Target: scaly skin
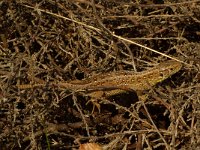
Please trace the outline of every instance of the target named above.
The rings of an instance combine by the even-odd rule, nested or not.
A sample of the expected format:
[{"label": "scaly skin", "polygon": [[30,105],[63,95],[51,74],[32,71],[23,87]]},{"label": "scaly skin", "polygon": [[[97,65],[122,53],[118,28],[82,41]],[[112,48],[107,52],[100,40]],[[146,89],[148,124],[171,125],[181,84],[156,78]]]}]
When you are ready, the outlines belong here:
[{"label": "scaly skin", "polygon": [[[112,95],[118,94],[127,90],[131,90],[138,91],[147,90],[158,83],[161,82],[177,72],[181,69],[182,65],[181,63],[173,60],[169,60],[149,69],[148,70],[136,73],[132,71],[119,71],[97,75],[94,77],[88,79],[65,82],[51,83],[48,85],[52,85],[67,89],[71,91],[76,91],[83,90],[90,91],[95,98],[95,94],[98,95],[98,91],[104,91],[107,95],[111,96]],[[18,88],[23,89],[32,88],[41,86],[45,86],[45,84],[38,84],[32,85],[29,84],[25,85],[17,85]]]}]

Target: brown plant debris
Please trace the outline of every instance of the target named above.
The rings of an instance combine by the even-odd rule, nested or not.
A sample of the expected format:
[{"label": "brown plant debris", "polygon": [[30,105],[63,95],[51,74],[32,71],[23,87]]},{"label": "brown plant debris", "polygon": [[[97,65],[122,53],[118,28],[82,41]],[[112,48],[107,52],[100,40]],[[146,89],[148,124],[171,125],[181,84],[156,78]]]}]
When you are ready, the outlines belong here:
[{"label": "brown plant debris", "polygon": [[[0,5],[0,134],[0,144],[1,150],[16,149],[78,149],[82,145],[92,143],[98,143],[103,149],[116,150],[134,149],[138,150],[147,149],[192,149],[196,150],[200,148],[200,56],[200,0],[178,0],[174,1],[170,0],[120,0],[43,0],[39,1],[27,0],[1,0]],[[95,77],[107,78],[110,73],[125,71],[142,72],[170,59],[180,60],[182,68],[178,68],[174,74],[166,79],[147,90],[133,90],[122,88],[123,92],[118,92],[107,97],[105,96],[106,90],[116,90],[116,86],[108,85],[102,87],[98,86],[99,97],[94,98],[89,93],[94,89],[84,89],[62,88],[52,83],[88,84],[95,81]],[[32,86],[22,89],[18,85],[38,85],[44,86]],[[166,75],[161,72],[158,76]],[[119,82],[115,77],[115,83]],[[94,79],[93,81],[85,79]]]}]

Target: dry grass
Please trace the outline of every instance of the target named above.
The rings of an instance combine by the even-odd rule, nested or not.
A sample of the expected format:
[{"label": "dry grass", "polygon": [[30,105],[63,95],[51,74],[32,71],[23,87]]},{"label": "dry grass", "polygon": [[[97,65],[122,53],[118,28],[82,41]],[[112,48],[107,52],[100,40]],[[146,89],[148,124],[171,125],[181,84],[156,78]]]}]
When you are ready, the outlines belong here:
[{"label": "dry grass", "polygon": [[[200,99],[200,77],[199,73],[200,67],[200,1],[175,0],[176,2],[169,0],[164,2],[159,0],[149,1],[135,1],[125,0],[121,1],[107,0],[73,0],[59,1],[49,0],[37,1],[25,0],[16,2],[3,0],[0,4],[0,120],[0,144],[1,150],[14,149],[78,149],[80,143],[92,142],[101,144],[105,149],[189,149],[200,149]],[[81,92],[70,91],[49,85],[50,82],[67,81],[87,78],[94,75],[117,70],[128,70],[141,71],[153,64],[164,61],[170,58],[179,60],[191,65],[184,65],[182,69],[170,78],[152,88],[152,90],[142,92],[149,95],[145,102],[138,100],[137,94],[133,92],[117,95],[107,99],[103,98],[99,100],[100,112],[96,109],[92,111],[92,103],[88,103],[90,97]],[[35,84],[44,82],[46,86],[20,90],[16,85],[21,84]]]}]

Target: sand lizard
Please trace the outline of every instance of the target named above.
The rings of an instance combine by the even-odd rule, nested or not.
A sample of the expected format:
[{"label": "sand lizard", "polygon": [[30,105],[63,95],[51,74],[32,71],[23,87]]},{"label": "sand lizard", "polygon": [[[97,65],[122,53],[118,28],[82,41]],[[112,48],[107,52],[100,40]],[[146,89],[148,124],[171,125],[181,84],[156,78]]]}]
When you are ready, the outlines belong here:
[{"label": "sand lizard", "polygon": [[[108,96],[110,96],[118,94],[127,90],[141,91],[150,89],[153,86],[160,82],[161,82],[177,72],[181,69],[182,65],[181,63],[173,60],[168,60],[170,61],[163,62],[156,66],[149,69],[145,71],[140,72],[126,71],[119,71],[108,73],[101,74],[87,79],[81,80],[75,80],[67,82],[65,82],[49,83],[49,85],[57,86],[72,91],[77,91],[81,90],[85,91],[89,91],[91,92],[93,97],[99,97],[97,92],[102,92],[102,91]],[[46,84],[26,84],[22,85],[18,85],[16,86],[20,89],[24,89],[45,86]]]}]

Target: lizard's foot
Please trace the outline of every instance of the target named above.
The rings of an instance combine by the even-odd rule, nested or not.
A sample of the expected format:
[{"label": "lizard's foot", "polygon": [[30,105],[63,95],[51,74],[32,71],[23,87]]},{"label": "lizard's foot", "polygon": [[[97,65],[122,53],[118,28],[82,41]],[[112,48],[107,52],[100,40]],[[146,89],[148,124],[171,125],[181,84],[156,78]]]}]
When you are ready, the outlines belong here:
[{"label": "lizard's foot", "polygon": [[95,110],[95,106],[98,110],[100,114],[100,105],[97,101],[97,99],[93,99],[93,98],[87,102],[86,105],[89,105],[87,104],[92,103],[93,107],[92,110],[92,114],[93,114]]},{"label": "lizard's foot", "polygon": [[91,102],[93,105],[92,114],[94,112],[95,108],[95,106],[98,110],[100,114],[100,103],[99,105],[98,100],[103,98],[104,96],[104,92],[102,91],[96,91],[91,93],[90,93],[87,95],[91,97],[91,98],[86,104],[86,105]]}]

